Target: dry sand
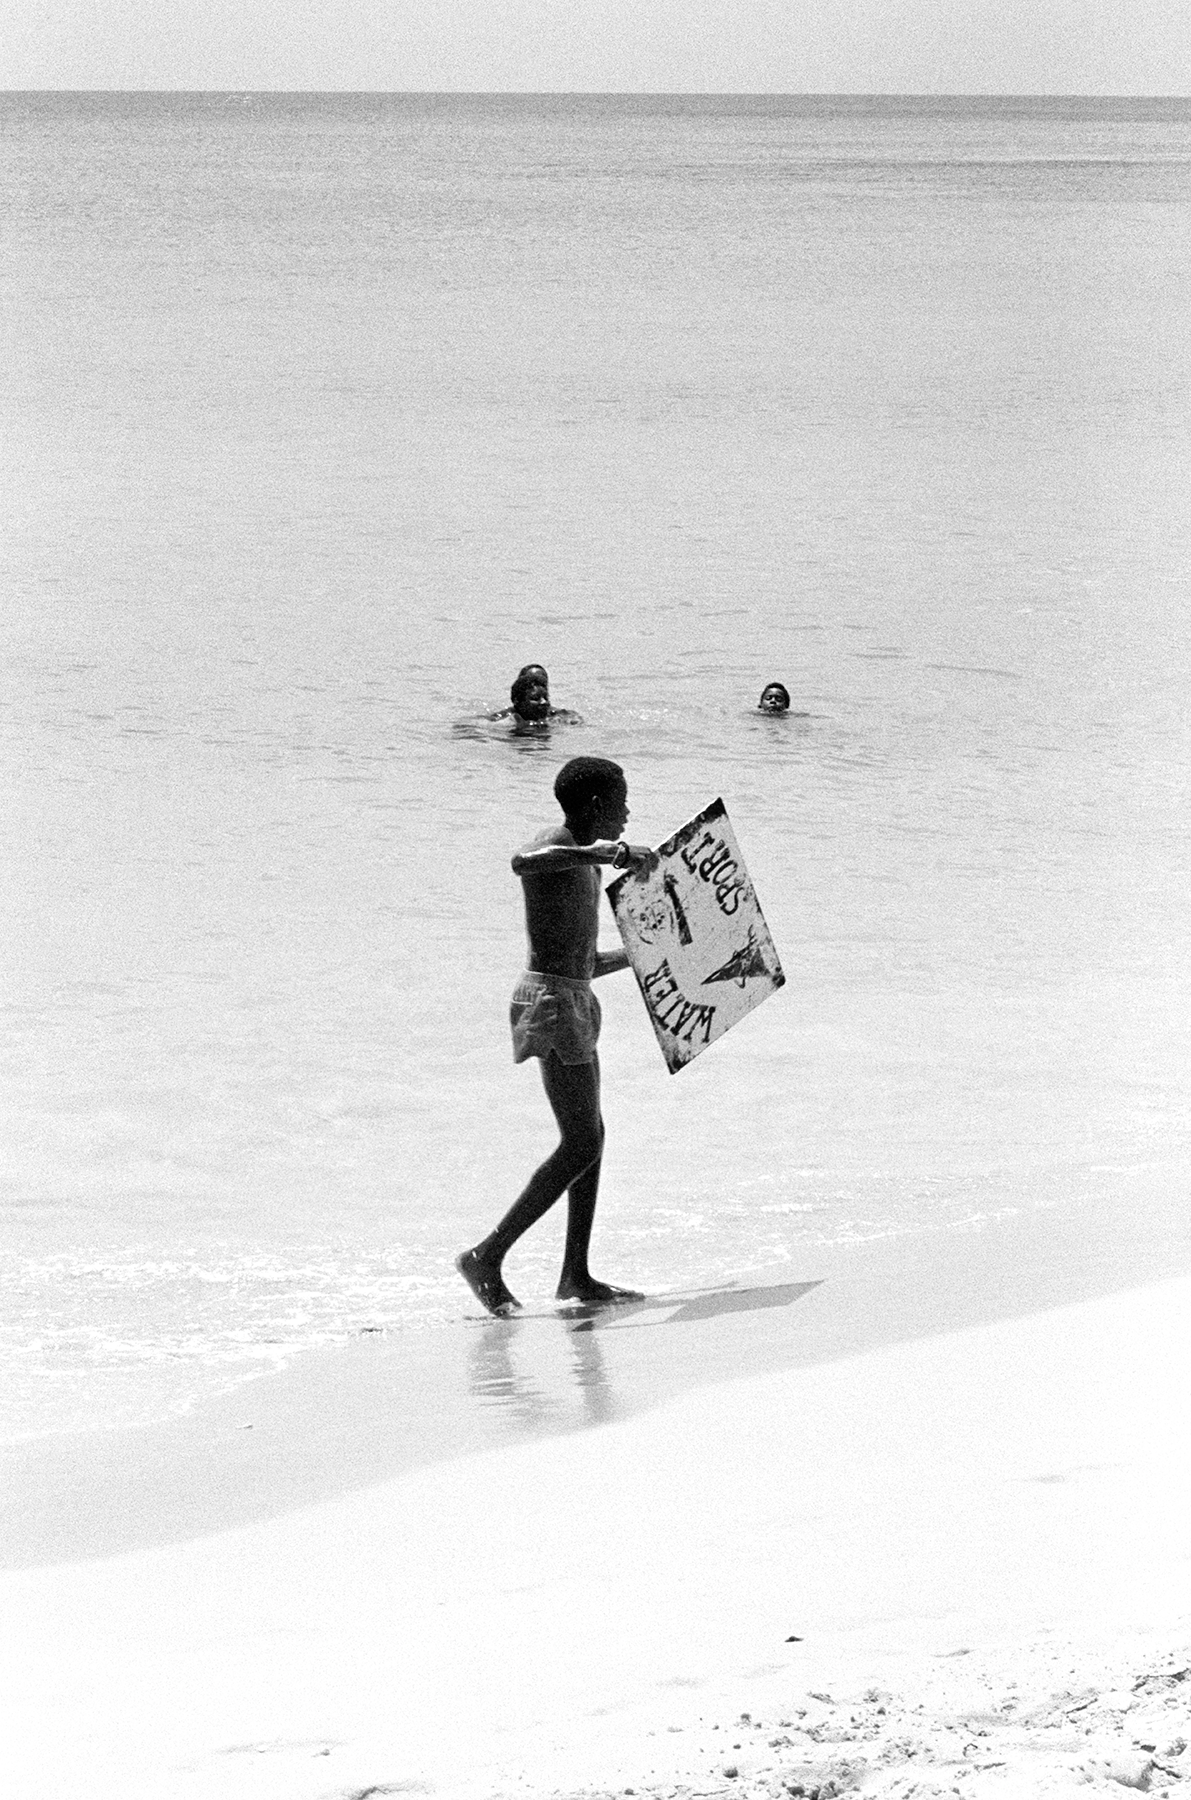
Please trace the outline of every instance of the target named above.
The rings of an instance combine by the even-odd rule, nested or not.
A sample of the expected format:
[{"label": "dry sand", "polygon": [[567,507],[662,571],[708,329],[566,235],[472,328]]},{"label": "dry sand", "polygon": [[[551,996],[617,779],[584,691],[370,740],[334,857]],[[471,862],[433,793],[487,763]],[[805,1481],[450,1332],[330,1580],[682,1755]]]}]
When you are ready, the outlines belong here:
[{"label": "dry sand", "polygon": [[[696,1389],[636,1418],[468,1456],[228,1531],[97,1560],[18,1570],[1,1579],[8,1790],[26,1800],[353,1800],[377,1794],[432,1793],[468,1800],[520,1795],[864,1793],[890,1797],[1093,1794],[1181,1785],[1191,1731],[1191,1281],[1179,1280],[830,1362]],[[319,1455],[319,1419],[311,1409],[309,1455]]]},{"label": "dry sand", "polygon": [[[592,1734],[581,1755],[564,1743],[545,1749],[452,1791],[461,1800],[475,1796],[545,1795],[590,1800],[626,1794],[662,1800],[714,1795],[821,1800],[852,1794],[899,1800],[983,1799],[1176,1791],[1191,1775],[1191,1633],[1156,1632],[1097,1641],[1086,1632],[1074,1639],[1050,1632],[1019,1642],[916,1658],[874,1654],[823,1660],[814,1686],[771,1677],[742,1682],[736,1695],[720,1694],[693,1720],[671,1706],[678,1722],[645,1724],[627,1732],[623,1720]],[[753,1710],[731,1710],[741,1693],[750,1696]],[[575,1778],[584,1763],[596,1780]]]}]

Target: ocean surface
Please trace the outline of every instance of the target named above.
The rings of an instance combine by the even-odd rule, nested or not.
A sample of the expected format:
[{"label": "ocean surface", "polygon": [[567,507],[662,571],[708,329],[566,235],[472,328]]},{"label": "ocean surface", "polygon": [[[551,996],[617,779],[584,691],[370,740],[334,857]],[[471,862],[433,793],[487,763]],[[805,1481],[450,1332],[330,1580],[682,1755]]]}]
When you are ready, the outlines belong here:
[{"label": "ocean surface", "polygon": [[[809,1280],[855,1245],[931,1243],[1045,1209],[1126,1235],[1191,1197],[1191,503],[1191,101],[16,94],[0,95],[0,685],[3,981],[0,1182],[0,1435],[17,1437],[158,1419],[313,1347],[459,1317],[468,1303],[450,1258],[494,1223],[553,1140],[535,1067],[513,1068],[506,1006],[524,954],[512,849],[556,813],[549,786],[567,756],[606,753],[627,768],[634,840],[656,841],[723,795],[784,963],[788,985],[678,1077],[667,1074],[630,975],[602,982],[607,1150],[593,1267],[654,1290],[746,1278]],[[483,721],[530,659],[585,722],[526,739]],[[509,1260],[510,1285],[527,1299],[550,1293],[561,1244],[561,1208]],[[800,717],[758,717],[757,695],[782,679]]]}]

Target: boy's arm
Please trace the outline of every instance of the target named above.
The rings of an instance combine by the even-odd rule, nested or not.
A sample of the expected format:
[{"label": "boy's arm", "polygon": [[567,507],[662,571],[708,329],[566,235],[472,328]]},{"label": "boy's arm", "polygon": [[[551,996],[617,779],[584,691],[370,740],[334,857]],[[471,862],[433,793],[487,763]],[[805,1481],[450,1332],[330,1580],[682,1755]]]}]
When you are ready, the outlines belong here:
[{"label": "boy's arm", "polygon": [[621,840],[596,840],[587,845],[557,842],[520,850],[512,857],[511,868],[516,875],[562,873],[575,868],[597,865],[614,866],[621,869],[637,867],[652,854],[648,847],[631,845]]},{"label": "boy's arm", "polygon": [[630,966],[627,952],[622,948],[613,951],[597,952],[593,972],[593,979],[622,970]]}]

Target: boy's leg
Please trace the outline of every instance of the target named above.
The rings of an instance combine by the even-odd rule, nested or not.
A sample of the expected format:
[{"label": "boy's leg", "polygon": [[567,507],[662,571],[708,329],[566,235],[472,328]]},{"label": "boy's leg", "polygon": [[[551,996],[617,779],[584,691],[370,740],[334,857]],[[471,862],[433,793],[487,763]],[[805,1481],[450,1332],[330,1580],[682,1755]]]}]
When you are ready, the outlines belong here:
[{"label": "boy's leg", "polygon": [[[510,1248],[594,1163],[597,1173],[586,1207],[593,1215],[599,1162],[603,1141],[603,1126],[600,1114],[598,1061],[569,1066],[552,1053],[541,1060],[543,1083],[560,1131],[560,1145],[535,1172],[524,1190],[490,1236],[458,1259],[456,1266],[485,1306],[494,1313],[510,1310],[518,1305],[500,1276],[501,1263]],[[590,1215],[586,1235],[590,1238]]]},{"label": "boy's leg", "polygon": [[644,1299],[640,1292],[596,1280],[589,1272],[588,1257],[602,1159],[597,1159],[568,1189],[568,1222],[563,1264],[556,1295],[559,1300],[576,1299],[591,1306]]},{"label": "boy's leg", "polygon": [[601,1170],[604,1129],[599,1104],[599,1066],[597,1057],[591,1065],[595,1073],[595,1108],[599,1123],[600,1153],[568,1187],[568,1218],[563,1263],[556,1295],[559,1300],[575,1299],[588,1304],[605,1304],[644,1298],[640,1293],[598,1281],[589,1272],[588,1257]]},{"label": "boy's leg", "polygon": [[592,1280],[587,1264],[603,1155],[572,1182],[568,1190],[568,1215],[563,1261],[556,1296],[560,1299],[576,1298],[580,1289]]}]

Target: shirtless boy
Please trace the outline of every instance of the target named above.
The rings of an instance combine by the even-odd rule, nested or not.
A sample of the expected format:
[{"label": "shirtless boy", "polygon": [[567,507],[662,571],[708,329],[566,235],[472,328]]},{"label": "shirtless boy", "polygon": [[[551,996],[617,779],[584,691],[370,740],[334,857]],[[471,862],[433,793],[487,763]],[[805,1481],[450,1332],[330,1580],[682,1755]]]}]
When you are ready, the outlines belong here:
[{"label": "shirtless boy", "polygon": [[456,1266],[483,1305],[496,1316],[506,1316],[520,1305],[502,1280],[502,1261],[513,1244],[567,1191],[568,1217],[563,1263],[556,1298],[601,1306],[642,1297],[594,1279],[588,1261],[604,1138],[597,1044],[601,1014],[591,980],[629,966],[623,949],[603,953],[597,949],[601,866],[637,867],[652,855],[648,848],[620,841],[629,817],[626,780],[619,765],[601,758],[580,757],[566,763],[553,785],[565,822],[542,831],[512,858],[512,867],[523,883],[528,941],[528,968],[514,991],[510,1012],[515,1062],[540,1057],[543,1084],[560,1132],[560,1144],[535,1173],[494,1232],[456,1259]]}]

